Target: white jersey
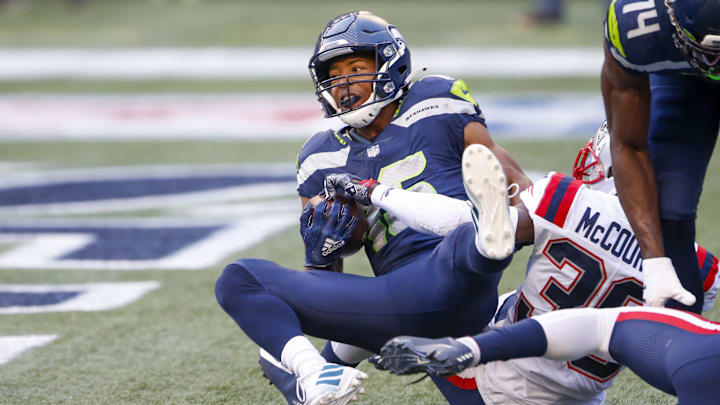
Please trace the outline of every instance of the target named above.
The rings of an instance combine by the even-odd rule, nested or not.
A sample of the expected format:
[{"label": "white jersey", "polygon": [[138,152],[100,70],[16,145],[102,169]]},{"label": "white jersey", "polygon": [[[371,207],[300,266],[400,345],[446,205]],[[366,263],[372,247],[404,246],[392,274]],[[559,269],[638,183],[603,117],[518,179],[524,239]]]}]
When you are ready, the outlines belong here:
[{"label": "white jersey", "polygon": [[[638,243],[616,196],[587,188],[579,181],[565,175],[552,173],[521,193],[520,197],[527,208],[534,224],[535,235],[533,252],[526,269],[526,278],[512,298],[516,302],[509,308],[506,318],[496,325],[516,322],[527,317],[563,308],[586,307],[615,307],[629,305],[642,305],[643,278],[641,271],[642,260]],[[604,402],[604,392],[622,368],[618,365],[596,356],[589,356],[582,359],[566,362],[532,358],[490,363],[480,367],[476,374],[478,387],[487,404],[598,404]]]}]

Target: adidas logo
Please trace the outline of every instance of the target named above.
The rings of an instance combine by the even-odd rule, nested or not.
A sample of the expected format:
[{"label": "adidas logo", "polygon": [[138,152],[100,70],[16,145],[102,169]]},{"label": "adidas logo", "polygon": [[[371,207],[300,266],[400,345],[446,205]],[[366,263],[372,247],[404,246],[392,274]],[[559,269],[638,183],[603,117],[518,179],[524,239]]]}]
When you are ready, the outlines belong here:
[{"label": "adidas logo", "polygon": [[325,241],[321,251],[322,256],[324,257],[329,255],[335,251],[343,246],[344,246],[345,242],[344,240],[338,241],[328,237]]},{"label": "adidas logo", "polygon": [[318,377],[316,384],[324,384],[338,386],[340,383],[343,372],[343,366],[332,364],[330,364],[323,367],[322,372]]}]

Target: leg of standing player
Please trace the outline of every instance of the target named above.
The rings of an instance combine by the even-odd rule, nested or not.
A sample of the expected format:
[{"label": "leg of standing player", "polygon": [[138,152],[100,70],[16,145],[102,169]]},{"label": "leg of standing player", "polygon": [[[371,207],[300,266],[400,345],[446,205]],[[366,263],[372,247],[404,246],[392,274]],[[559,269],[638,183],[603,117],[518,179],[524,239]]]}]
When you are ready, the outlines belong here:
[{"label": "leg of standing player", "polygon": [[711,86],[699,79],[692,77],[650,75],[650,81],[652,98],[649,146],[657,183],[660,218],[666,255],[671,258],[679,279],[684,287],[696,296],[697,301],[690,309],[672,300],[668,306],[700,313],[703,306],[703,295],[702,282],[699,277],[696,255],[694,249],[696,211],[707,167],[716,141],[720,116],[720,86]]}]

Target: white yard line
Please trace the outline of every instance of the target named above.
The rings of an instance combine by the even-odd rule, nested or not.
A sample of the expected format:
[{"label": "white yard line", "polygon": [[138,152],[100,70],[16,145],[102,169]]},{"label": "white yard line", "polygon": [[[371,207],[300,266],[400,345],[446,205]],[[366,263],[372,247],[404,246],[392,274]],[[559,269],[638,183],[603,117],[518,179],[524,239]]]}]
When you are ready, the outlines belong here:
[{"label": "white yard line", "polygon": [[[36,141],[86,139],[100,140],[161,139],[169,140],[192,139],[243,139],[262,140],[285,139],[304,139],[317,132],[342,126],[338,118],[325,119],[313,94],[242,94],[221,95],[205,94],[141,95],[120,96],[86,95],[72,96],[50,95],[0,95],[0,140],[32,140]],[[486,117],[489,129],[494,136],[538,137],[591,135],[603,119],[604,111],[600,94],[514,94],[494,95],[482,94],[478,91],[474,95]]]},{"label": "white yard line", "polygon": [[[313,48],[219,48],[164,48],[88,49],[76,48],[28,49],[0,48],[0,80],[73,79],[180,79],[184,78],[203,79],[309,79],[307,67]],[[414,67],[429,66],[432,72],[462,77],[488,77],[501,78],[533,77],[540,78],[574,76],[596,77],[599,73],[603,58],[602,47],[558,48],[456,48],[412,47],[411,51]]]}]

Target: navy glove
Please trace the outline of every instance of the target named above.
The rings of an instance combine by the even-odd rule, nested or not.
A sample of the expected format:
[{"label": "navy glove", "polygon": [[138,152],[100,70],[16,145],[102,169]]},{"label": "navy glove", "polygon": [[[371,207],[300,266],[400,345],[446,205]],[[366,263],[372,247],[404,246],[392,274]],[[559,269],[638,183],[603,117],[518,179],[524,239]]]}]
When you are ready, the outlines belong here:
[{"label": "navy glove", "polygon": [[371,205],[370,193],[373,185],[378,184],[378,182],[372,179],[362,179],[351,174],[330,174],[325,177],[324,186],[326,199],[332,199],[339,192],[350,198],[354,199],[358,203],[365,206]]},{"label": "navy glove", "polygon": [[[312,204],[306,204],[300,218],[300,231],[305,244],[305,266],[320,269],[328,269],[335,261],[341,257],[341,252],[346,240],[352,235],[358,222],[357,218],[353,216],[349,207],[338,202],[334,203],[323,201],[313,209]],[[328,204],[333,204],[326,218],[325,214]]]}]

